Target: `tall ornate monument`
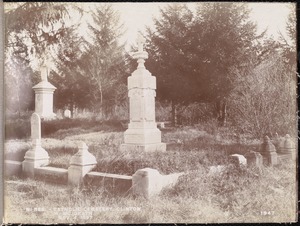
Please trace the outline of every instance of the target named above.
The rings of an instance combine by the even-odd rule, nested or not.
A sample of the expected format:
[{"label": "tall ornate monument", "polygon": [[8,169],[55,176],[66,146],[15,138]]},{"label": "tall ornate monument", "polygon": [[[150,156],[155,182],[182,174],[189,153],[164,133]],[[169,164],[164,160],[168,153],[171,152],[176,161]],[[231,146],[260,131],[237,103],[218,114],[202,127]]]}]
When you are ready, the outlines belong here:
[{"label": "tall ornate monument", "polygon": [[35,93],[35,111],[41,118],[46,119],[51,119],[55,117],[56,115],[53,111],[53,94],[56,88],[50,83],[49,83],[47,79],[48,75],[48,69],[46,65],[41,66],[41,79],[42,81],[33,87],[33,89]]},{"label": "tall ornate monument", "polygon": [[130,122],[127,129],[124,134],[124,144],[121,145],[121,150],[130,150],[153,151],[166,151],[166,144],[161,142],[161,131],[157,127],[155,120],[155,115],[156,77],[152,76],[150,72],[145,68],[144,63],[148,57],[148,53],[142,49],[145,41],[142,36],[139,36],[138,41],[138,51],[134,53],[133,58],[137,59],[138,65],[137,69],[128,78],[128,91],[130,110]]}]

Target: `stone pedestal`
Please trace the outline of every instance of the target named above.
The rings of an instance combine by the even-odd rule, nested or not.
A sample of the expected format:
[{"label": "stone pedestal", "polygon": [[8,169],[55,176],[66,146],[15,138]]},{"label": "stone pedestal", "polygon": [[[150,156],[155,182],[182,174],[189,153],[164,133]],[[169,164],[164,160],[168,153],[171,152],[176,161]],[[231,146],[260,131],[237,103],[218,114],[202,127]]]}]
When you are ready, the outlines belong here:
[{"label": "stone pedestal", "polygon": [[157,127],[155,120],[155,110],[156,82],[156,78],[146,69],[144,65],[144,61],[148,58],[148,53],[144,51],[142,45],[142,40],[139,44],[139,51],[135,53],[133,57],[138,60],[138,67],[132,74],[128,79],[128,91],[130,110],[130,122],[127,129],[124,134],[124,144],[121,145],[121,150],[131,150],[154,151],[166,151],[166,144],[161,142],[161,131]]},{"label": "stone pedestal", "polygon": [[42,70],[41,75],[42,81],[33,87],[34,93],[35,91],[35,111],[41,118],[46,119],[53,119],[56,115],[53,111],[53,95],[56,88],[52,84],[47,81],[47,68],[43,67],[42,66]]},{"label": "stone pedestal", "polygon": [[83,142],[78,146],[79,151],[73,156],[72,157],[70,161],[70,166],[68,169],[68,183],[71,185],[78,185],[82,183],[83,181],[84,176],[88,173],[95,167],[97,163],[96,159],[88,150],[88,149],[87,145]]},{"label": "stone pedestal", "polygon": [[23,173],[27,176],[33,177],[34,175],[34,169],[38,167],[45,166],[47,166],[49,163],[49,156],[46,150],[41,147],[41,143],[40,140],[36,139],[37,140],[33,141],[32,148],[26,152],[24,159],[25,159],[22,163],[22,169]]}]

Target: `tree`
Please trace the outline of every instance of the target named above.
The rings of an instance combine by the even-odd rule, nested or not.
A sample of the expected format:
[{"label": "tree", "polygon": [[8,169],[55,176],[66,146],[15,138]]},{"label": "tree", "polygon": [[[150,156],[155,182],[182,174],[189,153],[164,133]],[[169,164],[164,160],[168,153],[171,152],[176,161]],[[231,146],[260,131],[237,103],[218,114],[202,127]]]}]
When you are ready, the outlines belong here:
[{"label": "tree", "polygon": [[196,88],[191,81],[190,72],[192,69],[189,67],[187,55],[191,48],[189,35],[193,19],[193,15],[192,13],[185,4],[171,4],[165,9],[160,9],[161,17],[154,20],[155,28],[154,30],[148,28],[147,41],[146,49],[149,54],[149,58],[146,62],[146,66],[157,78],[157,98],[171,101],[172,105],[172,113],[173,123],[176,124],[177,117],[176,116],[176,106],[184,101],[191,100],[193,96],[193,92]]},{"label": "tree", "polygon": [[286,38],[281,32],[280,35],[280,40],[279,44],[281,48],[283,58],[285,59],[285,63],[288,69],[291,70],[296,71],[296,34],[296,18],[295,5],[290,5],[290,11],[286,25],[286,32],[288,37]]},{"label": "tree", "polygon": [[176,101],[189,103],[195,101],[200,102],[215,103],[216,107],[216,117],[218,117],[220,124],[224,124],[226,117],[226,100],[233,88],[232,80],[234,75],[230,73],[232,68],[243,68],[253,59],[258,60],[258,56],[264,53],[260,47],[259,39],[263,37],[264,33],[256,35],[256,26],[249,18],[250,11],[245,3],[199,3],[195,16],[185,4],[174,4],[161,11],[161,18],[155,20],[155,29],[149,29],[148,36],[149,44],[148,49],[151,61],[148,61],[148,66],[157,77],[158,83],[157,92],[161,98]]},{"label": "tree", "polygon": [[86,51],[86,45],[85,41],[82,37],[78,36],[76,32],[77,28],[72,28],[74,29],[69,29],[67,34],[61,39],[58,45],[58,49],[57,58],[55,61],[57,70],[51,72],[52,82],[57,88],[56,92],[54,93],[56,101],[56,106],[61,109],[65,108],[69,108],[73,111],[77,108],[89,108],[93,103],[92,95],[90,94],[90,90],[93,89],[93,84],[90,84],[90,80],[87,79],[85,75],[81,73],[81,60],[83,56]]},{"label": "tree", "polygon": [[194,33],[192,36],[193,54],[197,57],[191,58],[195,73],[195,81],[199,86],[200,91],[198,95],[199,101],[203,101],[215,102],[216,106],[216,115],[221,125],[224,125],[226,121],[226,113],[227,99],[234,87],[232,81],[236,80],[231,72],[232,68],[239,70],[248,65],[251,60],[257,60],[258,54],[255,50],[259,51],[257,42],[263,37],[264,33],[257,35],[256,25],[250,19],[250,10],[245,3],[203,3],[198,6],[195,22],[192,30]]},{"label": "tree", "polygon": [[68,16],[68,9],[66,4],[45,2],[26,2],[24,3],[16,3],[17,7],[7,11],[5,14],[5,25],[6,29],[5,38],[6,36],[5,43],[6,50],[13,55],[17,55],[28,62],[32,61],[32,57],[36,57],[35,59],[43,57],[52,45],[58,42],[59,38],[63,37],[66,28],[64,19]]},{"label": "tree", "polygon": [[117,13],[110,4],[102,4],[92,12],[92,17],[93,21],[88,25],[91,41],[77,37],[71,31],[66,38],[72,41],[67,42],[63,41],[61,47],[60,56],[57,61],[60,73],[57,73],[56,78],[58,84],[63,91],[60,95],[64,95],[69,91],[69,98],[65,100],[77,107],[84,107],[94,110],[99,109],[101,114],[105,110],[109,111],[109,109],[120,102],[125,97],[124,93],[126,90],[126,73],[123,52],[124,46],[117,43],[120,36],[121,29]]},{"label": "tree", "polygon": [[114,104],[117,100],[115,99],[116,89],[124,77],[125,73],[124,53],[124,45],[120,45],[119,40],[122,33],[122,26],[120,23],[118,13],[113,9],[111,4],[102,4],[93,14],[93,24],[88,24],[91,31],[92,39],[92,44],[88,45],[88,50],[82,61],[84,70],[92,81],[98,86],[93,90],[94,100],[99,102],[101,110],[105,102],[106,107]]},{"label": "tree", "polygon": [[[27,2],[23,3],[6,3],[5,6],[5,81],[7,92],[14,90],[7,98],[7,104],[18,111],[31,109],[33,101],[31,86],[38,81],[38,77],[35,72],[37,68],[38,64],[37,60],[43,58],[49,51],[50,47],[54,45],[63,35],[66,28],[63,19],[67,13],[67,7],[63,4],[40,2]],[[14,105],[19,107],[15,109]]]},{"label": "tree", "polygon": [[275,133],[282,135],[289,134],[295,137],[296,133],[296,89],[295,72],[288,71],[279,52],[274,51],[272,55],[257,66],[248,70],[241,71],[237,71],[236,79],[234,82],[234,89],[229,99],[231,118],[236,128],[241,132],[251,134],[258,139],[267,134],[275,135]]}]

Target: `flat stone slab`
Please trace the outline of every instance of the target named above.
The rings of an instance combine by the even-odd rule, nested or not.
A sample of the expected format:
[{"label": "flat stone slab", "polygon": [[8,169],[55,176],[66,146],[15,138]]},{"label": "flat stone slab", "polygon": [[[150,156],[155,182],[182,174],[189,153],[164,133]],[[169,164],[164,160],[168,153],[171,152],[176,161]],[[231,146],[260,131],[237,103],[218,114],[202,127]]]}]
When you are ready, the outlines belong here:
[{"label": "flat stone slab", "polygon": [[278,159],[279,162],[286,161],[292,161],[293,159],[293,158],[292,154],[278,154],[277,158],[278,156]]},{"label": "flat stone slab", "polygon": [[131,180],[132,178],[132,176],[125,175],[113,174],[106,173],[96,172],[92,171],[94,172],[89,172],[87,175],[87,176],[96,177],[114,178],[119,179],[127,180]]},{"label": "flat stone slab", "polygon": [[67,169],[52,167],[47,166],[43,167],[39,167],[34,169],[35,171],[35,178],[39,178],[44,179],[51,182],[62,184],[67,184],[68,178],[68,171]]}]

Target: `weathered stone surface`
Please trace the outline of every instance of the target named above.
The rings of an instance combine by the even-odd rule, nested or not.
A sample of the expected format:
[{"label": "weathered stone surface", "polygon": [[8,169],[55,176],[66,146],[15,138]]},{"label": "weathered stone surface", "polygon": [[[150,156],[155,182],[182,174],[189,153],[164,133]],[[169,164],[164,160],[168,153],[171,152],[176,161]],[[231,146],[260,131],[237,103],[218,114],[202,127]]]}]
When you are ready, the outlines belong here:
[{"label": "weathered stone surface", "polygon": [[49,156],[47,152],[44,148],[41,147],[41,143],[39,139],[35,139],[32,143],[32,148],[25,153],[24,159],[25,159],[22,163],[22,168],[24,175],[32,177],[34,176],[34,169],[38,167],[45,166],[47,166],[49,163]]},{"label": "weathered stone surface", "polygon": [[159,143],[157,144],[143,144],[145,145],[138,144],[140,145],[134,144],[121,144],[120,149],[122,151],[126,151],[124,150],[131,151],[143,151],[147,152],[160,151],[165,151],[166,149],[166,144],[164,143]]},{"label": "weathered stone surface", "polygon": [[290,154],[294,156],[295,156],[296,150],[296,146],[294,142],[292,140],[289,134],[286,134],[285,139],[283,145],[282,152],[286,154]]},{"label": "weathered stone surface", "polygon": [[162,187],[165,188],[171,187],[175,185],[177,182],[180,176],[184,175],[184,173],[172,173],[174,174],[166,175],[162,175]]},{"label": "weathered stone surface", "polygon": [[263,158],[261,154],[257,152],[253,151],[251,151],[247,153],[246,152],[245,156],[247,160],[247,164],[250,166],[254,166],[259,167],[259,168],[263,166]]},{"label": "weathered stone surface", "polygon": [[138,144],[136,145],[143,144],[157,144],[161,143],[161,131],[156,128],[151,128],[153,129],[130,129],[126,130],[124,134],[124,138],[125,144]]},{"label": "weathered stone surface", "polygon": [[144,61],[148,58],[148,54],[143,49],[143,40],[141,37],[139,40],[139,50],[135,53],[133,57],[138,60],[138,66],[136,70],[128,78],[128,89],[129,103],[130,121],[128,128],[124,134],[124,144],[121,145],[120,150],[135,150],[134,145],[138,149],[147,151],[157,150],[166,151],[166,145],[161,142],[161,133],[157,126],[155,122],[155,114],[156,78],[146,69],[144,65]]},{"label": "weathered stone surface", "polygon": [[284,137],[280,137],[276,132],[276,135],[274,139],[273,143],[276,149],[277,153],[281,153],[282,151],[283,146],[284,148],[284,142],[285,138]]},{"label": "weathered stone surface", "polygon": [[88,186],[94,186],[103,188],[114,194],[127,194],[131,191],[132,185],[132,176],[121,175],[115,174],[104,173],[98,172],[92,172],[94,171],[87,173],[85,177],[84,178],[84,183]]},{"label": "weathered stone surface", "polygon": [[145,198],[149,198],[155,195],[159,194],[162,189],[163,185],[162,179],[164,178],[162,176],[157,170],[149,168],[144,168],[146,169],[141,169],[135,172],[135,173],[132,177],[133,193],[134,195],[141,196]]},{"label": "weathered stone surface", "polygon": [[243,155],[237,154],[233,154],[229,156],[230,161],[234,164],[238,166],[247,166],[247,160]]},{"label": "weathered stone surface", "polygon": [[67,109],[64,111],[64,117],[67,118],[71,118],[71,111]]},{"label": "weathered stone surface", "polygon": [[77,185],[83,182],[83,177],[95,167],[97,163],[96,159],[89,151],[88,153],[88,148],[86,144],[83,142],[81,142],[78,148],[80,150],[71,158],[70,162],[70,166],[68,169],[68,183],[73,185]]},{"label": "weathered stone surface", "polygon": [[150,198],[153,196],[158,195],[161,191],[162,189],[167,188],[174,186],[177,182],[179,177],[183,175],[185,173],[176,173],[168,175],[161,175],[157,170],[149,168],[145,168],[143,169],[137,170],[133,176],[132,177],[132,190],[134,195],[139,196],[146,198]]},{"label": "weathered stone surface", "polygon": [[37,113],[33,113],[31,117],[31,138],[33,141],[38,139],[39,141],[41,138],[41,120],[38,114]]}]

